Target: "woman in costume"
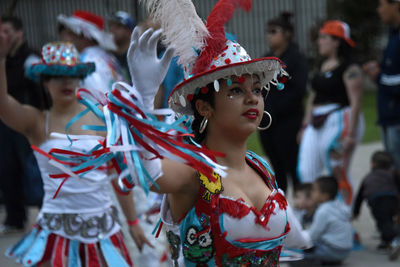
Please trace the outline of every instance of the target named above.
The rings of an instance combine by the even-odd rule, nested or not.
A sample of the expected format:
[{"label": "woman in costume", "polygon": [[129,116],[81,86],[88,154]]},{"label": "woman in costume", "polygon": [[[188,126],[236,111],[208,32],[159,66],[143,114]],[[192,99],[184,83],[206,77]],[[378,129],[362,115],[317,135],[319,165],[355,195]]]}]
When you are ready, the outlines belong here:
[{"label": "woman in costume", "polygon": [[[81,125],[94,123],[98,120],[91,114],[85,114],[79,122],[69,127],[69,121],[86,108],[78,102],[75,92],[82,78],[94,71],[94,63],[79,63],[79,53],[72,44],[63,42],[45,44],[42,50],[42,63],[31,66],[28,70],[28,76],[40,77],[41,85],[50,94],[52,105],[48,105],[48,110],[39,110],[31,106],[19,104],[14,98],[7,94],[7,82],[5,78],[5,57],[10,42],[0,32],[0,118],[10,127],[26,136],[34,148],[44,185],[45,196],[36,223],[31,231],[20,241],[6,252],[8,256],[27,266],[102,266],[105,262],[109,266],[133,266],[120,231],[120,225],[109,195],[109,184],[111,179],[105,167],[88,173],[82,172],[65,175],[56,175],[61,171],[56,167],[66,161],[71,167],[84,160],[84,153],[90,153],[90,148],[97,144],[100,138],[93,129],[85,130],[81,129]],[[120,203],[130,226],[130,233],[139,247],[149,242],[144,236],[142,229],[138,226],[131,194],[118,196]],[[70,155],[57,154],[57,149],[63,149],[67,147],[72,151]],[[53,151],[52,161],[48,161],[43,152]],[[69,135],[61,134],[67,130]]]},{"label": "woman in costume", "polygon": [[[175,87],[169,98],[169,107],[179,115],[193,115],[194,144],[215,151],[222,152],[212,159],[219,164],[227,167],[226,171],[214,172],[211,176],[203,173],[190,164],[185,165],[178,161],[167,159],[151,159],[154,155],[149,152],[142,152],[143,165],[155,181],[152,190],[166,193],[163,201],[161,213],[163,222],[167,227],[167,237],[171,246],[173,259],[178,266],[178,256],[181,252],[186,266],[278,266],[279,256],[282,245],[285,239],[288,246],[306,247],[310,244],[306,236],[301,235],[300,228],[291,211],[282,192],[278,189],[271,169],[262,158],[246,150],[246,139],[258,128],[264,113],[263,89],[272,80],[277,81],[278,76],[284,72],[281,67],[281,62],[276,58],[264,58],[252,60],[240,44],[226,39],[223,24],[231,17],[237,3],[249,10],[252,1],[219,1],[209,15],[206,28],[196,16],[191,3],[185,3],[185,11],[171,8],[174,1],[160,1],[154,10],[149,1],[150,10],[155,18],[160,20],[167,44],[175,45],[176,53],[185,67],[186,79]],[[156,43],[162,32],[149,30],[139,37],[135,30],[128,56],[133,85],[141,94],[145,110],[152,110],[154,96],[167,70],[171,53],[169,48],[161,60],[156,57]],[[169,18],[183,16],[180,11],[198,21],[197,27],[189,32],[182,28],[182,24],[173,26]],[[182,36],[174,40],[176,36],[172,33],[180,28]],[[200,53],[196,58],[187,55],[198,49]],[[167,12],[175,9],[178,14]],[[191,25],[197,23],[185,21]],[[192,42],[197,37],[198,43]]]},{"label": "woman in costume", "polygon": [[352,48],[356,45],[350,38],[350,28],[346,23],[336,20],[326,22],[320,29],[318,40],[318,52],[323,59],[311,81],[312,91],[307,103],[306,113],[303,122],[302,135],[300,144],[298,168],[299,177],[302,182],[312,182],[321,175],[325,167],[330,174],[337,178],[341,195],[344,201],[349,205],[353,197],[353,188],[349,176],[349,167],[352,154],[357,143],[361,140],[364,130],[364,121],[360,113],[362,94],[362,73],[360,68],[352,59]]},{"label": "woman in costume", "polygon": [[306,93],[307,75],[307,62],[305,56],[300,52],[298,47],[294,40],[294,28],[290,20],[291,14],[287,12],[283,12],[280,16],[268,21],[265,30],[266,38],[271,51],[265,56],[274,56],[280,58],[287,66],[286,71],[290,74],[291,78],[286,82],[284,90],[280,90],[276,86],[272,86],[265,101],[265,110],[269,112],[273,118],[273,121],[270,128],[265,131],[259,131],[260,140],[274,170],[276,179],[279,186],[282,190],[286,191],[289,183],[287,178],[291,178],[294,189],[299,183],[296,170],[298,150],[297,133],[301,127],[303,116],[303,99]]},{"label": "woman in costume", "polygon": [[[95,152],[113,158],[117,163],[118,183],[122,190],[127,191],[136,185],[165,194],[161,210],[162,221],[157,233],[165,223],[175,266],[179,263],[178,257],[182,253],[185,266],[278,266],[280,251],[284,242],[289,247],[309,247],[309,238],[303,234],[283,194],[276,185],[272,170],[262,158],[246,150],[246,140],[259,126],[264,113],[263,92],[268,90],[270,81],[277,84],[280,76],[286,74],[278,58],[264,58],[252,60],[240,44],[226,39],[224,25],[231,17],[237,4],[249,11],[251,7],[251,0],[220,0],[209,15],[206,27],[198,16],[191,1],[159,0],[146,2],[154,19],[160,22],[163,30],[166,47],[174,47],[180,64],[184,66],[186,76],[184,81],[176,86],[169,98],[169,105],[179,118],[170,125],[158,121],[155,115],[166,114],[164,110],[154,110],[154,98],[167,71],[174,49],[168,48],[160,60],[157,56],[156,47],[162,32],[149,29],[139,37],[138,29],[134,30],[128,56],[129,67],[133,85],[116,83],[103,104],[104,114],[97,112],[92,101],[86,103],[106,125],[107,136],[102,148]],[[191,138],[190,144],[184,141]]]}]

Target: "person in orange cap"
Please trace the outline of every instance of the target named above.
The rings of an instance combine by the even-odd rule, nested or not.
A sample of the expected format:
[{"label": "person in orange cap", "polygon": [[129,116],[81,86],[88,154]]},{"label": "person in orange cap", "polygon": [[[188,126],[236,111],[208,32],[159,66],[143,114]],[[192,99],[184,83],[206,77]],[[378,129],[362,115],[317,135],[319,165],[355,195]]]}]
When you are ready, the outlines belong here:
[{"label": "person in orange cap", "polygon": [[350,27],[345,22],[337,20],[331,20],[325,22],[319,31],[318,44],[318,51],[322,59],[317,72],[314,75],[311,82],[312,92],[309,98],[303,122],[302,130],[299,134],[300,143],[298,169],[299,178],[303,182],[312,182],[323,173],[324,169],[338,180],[340,195],[347,204],[351,204],[353,196],[353,189],[348,173],[350,160],[356,144],[360,141],[364,131],[364,121],[360,113],[362,93],[362,71],[352,58],[352,50],[355,46],[355,42],[350,38]]}]

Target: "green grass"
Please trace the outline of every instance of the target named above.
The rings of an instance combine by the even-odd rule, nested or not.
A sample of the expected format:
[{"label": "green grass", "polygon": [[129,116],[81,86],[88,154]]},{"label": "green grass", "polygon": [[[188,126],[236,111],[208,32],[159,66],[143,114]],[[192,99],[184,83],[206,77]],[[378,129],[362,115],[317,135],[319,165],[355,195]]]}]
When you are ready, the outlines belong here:
[{"label": "green grass", "polygon": [[[365,131],[362,143],[372,142],[380,140],[380,135],[379,128],[376,123],[377,119],[376,95],[376,92],[365,92],[363,99],[362,110],[364,115],[365,123]],[[259,140],[259,136],[257,132],[255,132],[249,137],[247,146],[249,150],[253,151],[259,155],[265,155],[261,145]]]},{"label": "green grass", "polygon": [[362,109],[364,115],[365,123],[365,131],[363,139],[363,141],[361,142],[365,143],[377,141],[381,139],[380,135],[380,131],[378,125],[376,124],[377,118],[377,112],[376,99],[377,93],[375,92],[367,92],[365,93],[364,93]]}]

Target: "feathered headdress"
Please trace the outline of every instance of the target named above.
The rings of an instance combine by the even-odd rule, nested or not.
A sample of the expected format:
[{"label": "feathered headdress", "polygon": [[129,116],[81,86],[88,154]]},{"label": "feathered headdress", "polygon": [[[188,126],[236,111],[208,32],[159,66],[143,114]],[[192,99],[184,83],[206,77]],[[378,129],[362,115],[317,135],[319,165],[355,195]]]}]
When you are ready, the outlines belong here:
[{"label": "feathered headdress", "polygon": [[184,67],[185,79],[182,83],[178,84],[169,97],[169,106],[179,115],[187,114],[191,116],[193,112],[189,103],[194,95],[202,92],[201,88],[210,83],[214,83],[217,92],[219,88],[218,80],[228,78],[233,75],[240,76],[247,74],[258,74],[262,86],[268,87],[269,82],[277,83],[280,75],[284,73],[280,60],[276,58],[265,58],[252,60],[245,50],[236,42],[228,40],[225,36],[225,25],[232,17],[236,7],[242,8],[249,12],[251,8],[252,0],[219,0],[212,10],[208,17],[205,25],[198,16],[190,0],[143,0],[152,18],[161,24],[165,38],[165,44],[173,46],[176,50],[176,55],[180,57],[178,62]]},{"label": "feathered headdress", "polygon": [[202,72],[208,68],[212,60],[222,52],[225,48],[225,44],[227,40],[225,34],[225,29],[224,25],[232,18],[237,2],[238,6],[246,10],[246,11],[250,11],[252,3],[252,0],[220,0],[215,6],[212,10],[207,19],[206,27],[210,34],[207,36],[205,41],[206,45],[197,59],[196,63],[192,72],[194,74]]},{"label": "feathered headdress", "polygon": [[199,51],[203,49],[208,32],[202,20],[197,14],[193,3],[189,0],[139,0],[144,3],[150,15],[154,21],[160,23],[164,37],[163,43],[167,46],[173,46],[175,49],[176,56],[179,56],[178,63],[182,65],[192,65],[196,60]]}]

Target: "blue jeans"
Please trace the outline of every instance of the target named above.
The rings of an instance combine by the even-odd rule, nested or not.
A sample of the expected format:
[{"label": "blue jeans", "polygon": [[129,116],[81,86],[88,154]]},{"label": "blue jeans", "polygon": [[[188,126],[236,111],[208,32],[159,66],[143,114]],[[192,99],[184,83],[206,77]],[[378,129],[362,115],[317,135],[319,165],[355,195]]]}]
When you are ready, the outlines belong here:
[{"label": "blue jeans", "polygon": [[385,150],[391,154],[393,158],[395,167],[399,172],[400,170],[400,125],[389,125],[391,126],[386,126],[382,127],[382,135],[385,148]]}]

